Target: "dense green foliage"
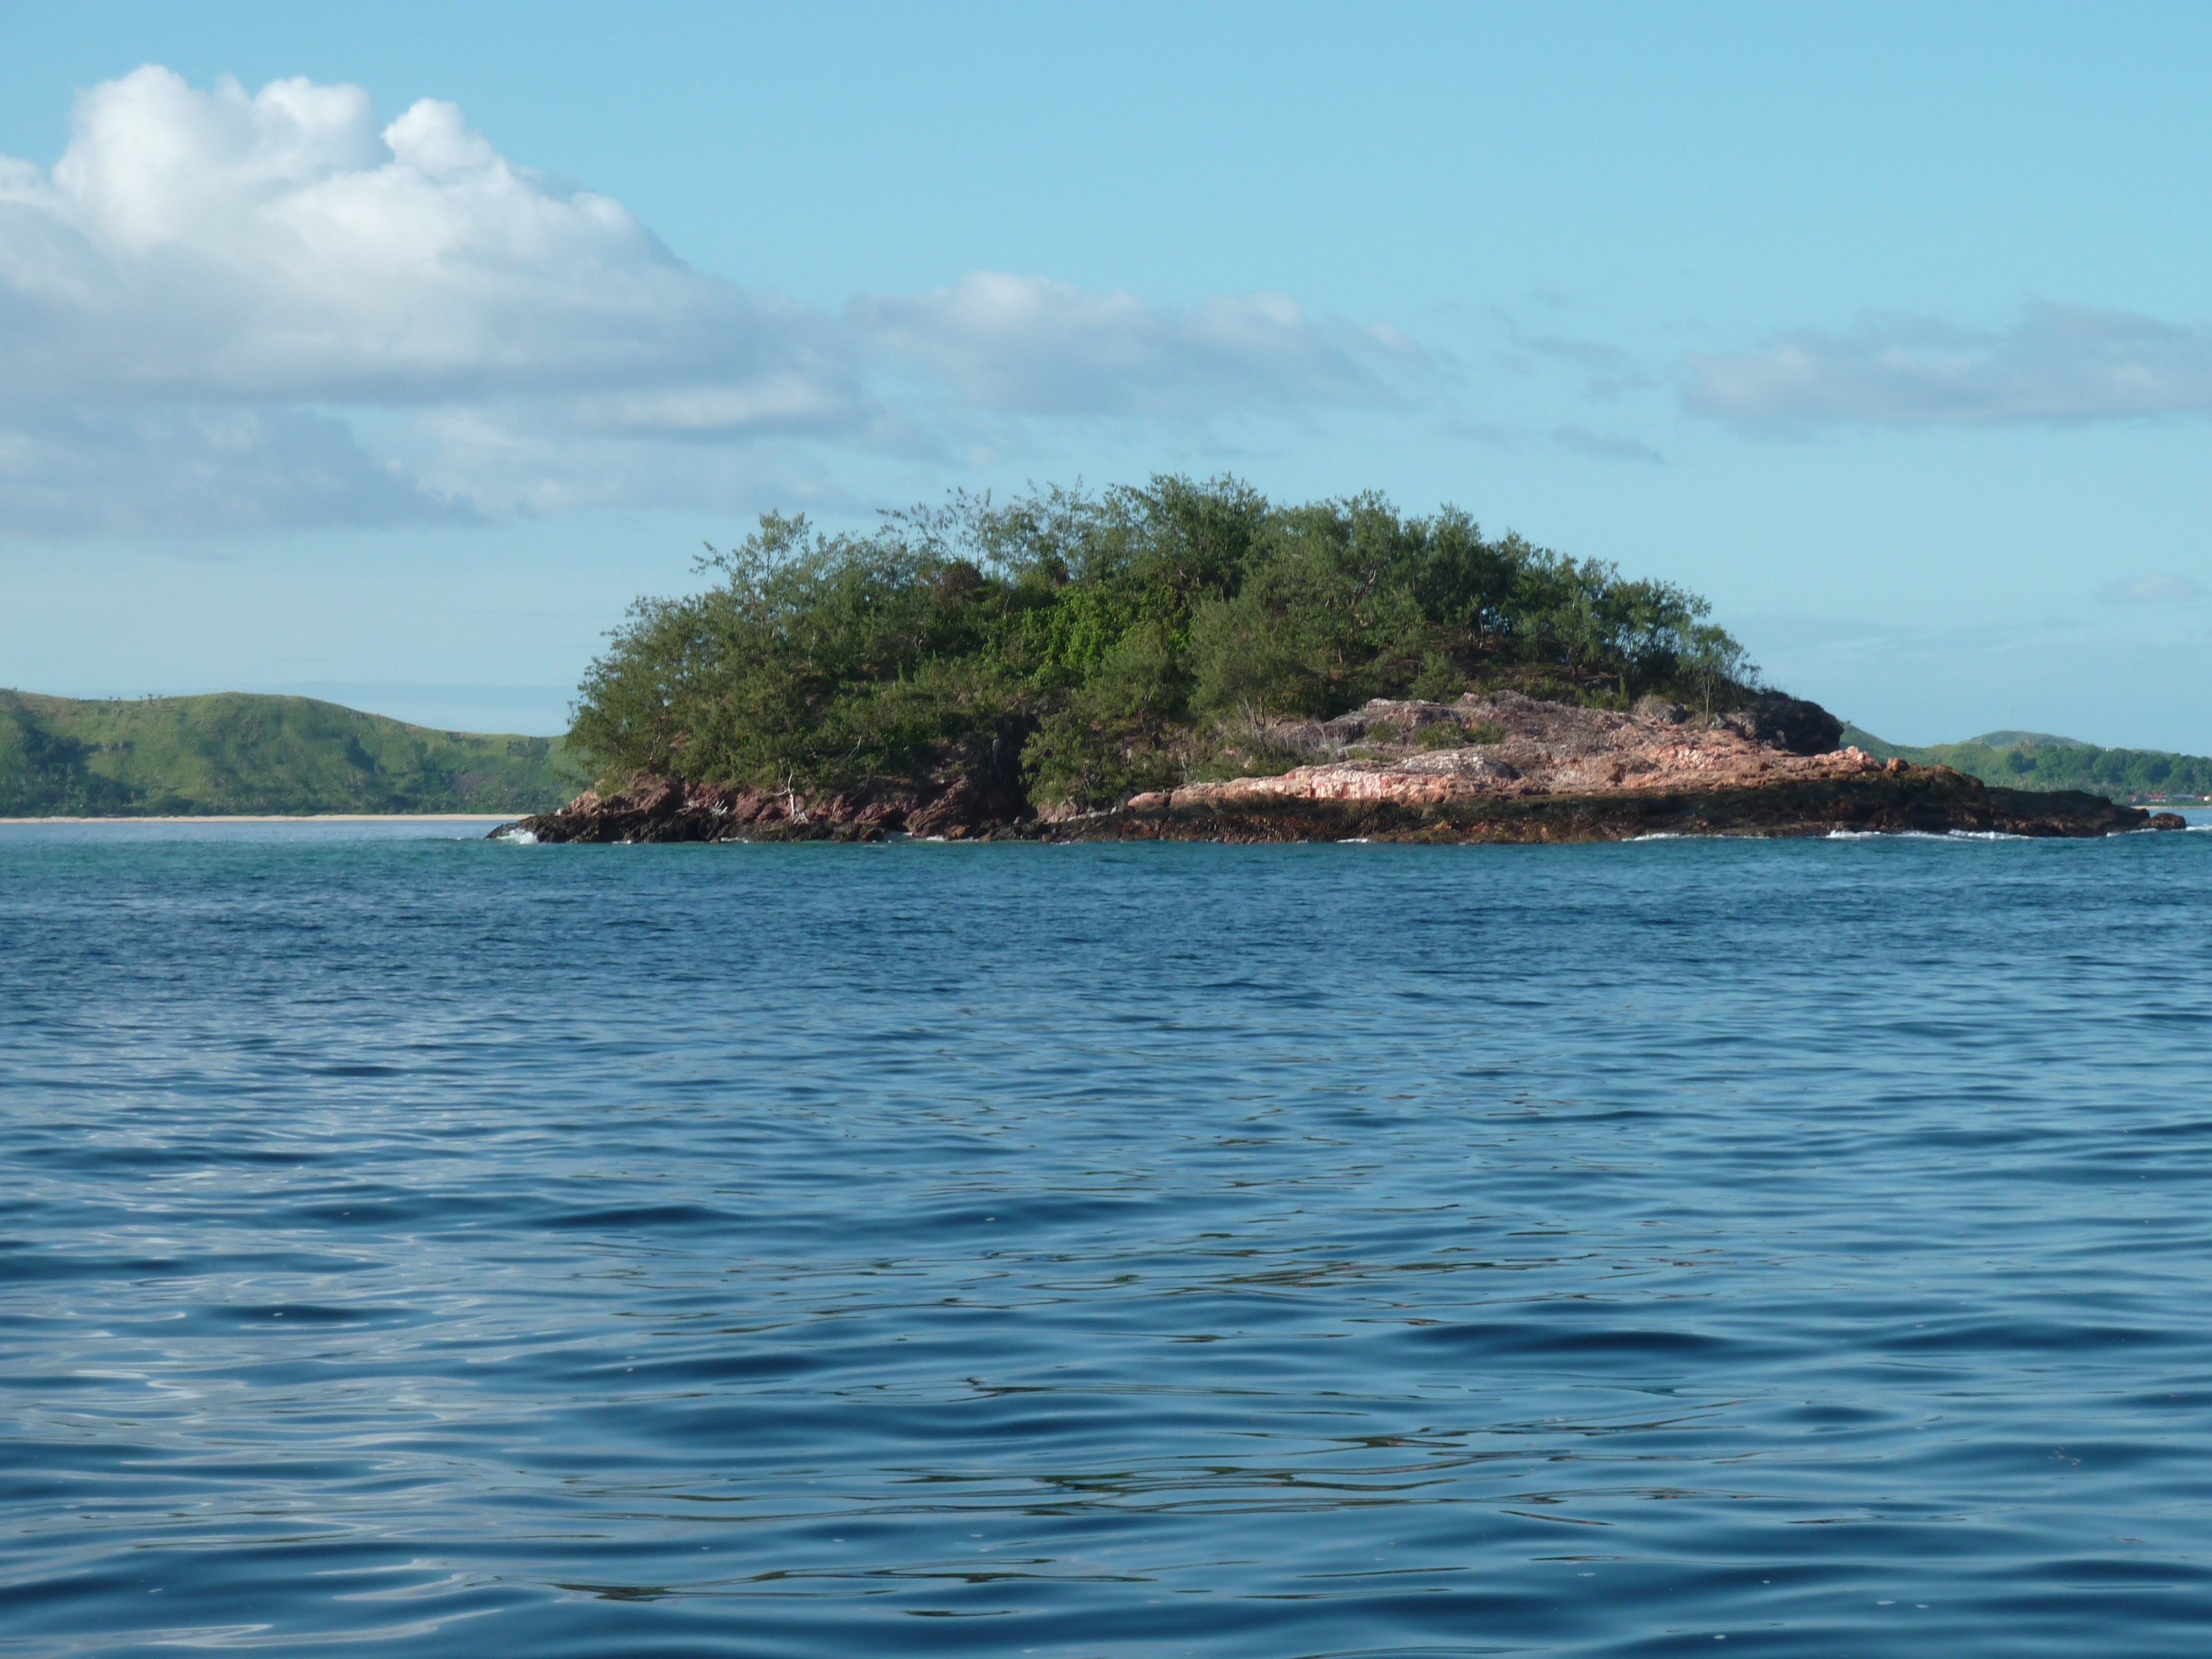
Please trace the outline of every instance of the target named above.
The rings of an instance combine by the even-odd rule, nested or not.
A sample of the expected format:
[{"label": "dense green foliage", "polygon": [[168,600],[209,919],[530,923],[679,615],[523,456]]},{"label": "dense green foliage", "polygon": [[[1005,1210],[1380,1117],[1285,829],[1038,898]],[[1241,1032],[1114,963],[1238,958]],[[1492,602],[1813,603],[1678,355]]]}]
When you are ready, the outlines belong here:
[{"label": "dense green foliage", "polygon": [[562,739],[438,732],[302,697],[233,694],[134,701],[80,701],[0,690],[0,816],[256,814],[547,811],[571,798],[581,785]]},{"label": "dense green foliage", "polygon": [[1917,764],[1948,766],[1996,786],[2032,790],[2081,790],[2116,798],[2136,796],[2212,796],[2212,758],[2160,751],[2104,748],[2066,738],[2021,732],[1998,732],[1954,744],[1916,748],[1889,744],[1855,726],[1846,726],[1843,740],[1881,758],[1899,757]]},{"label": "dense green foliage", "polygon": [[1218,769],[1230,744],[1245,771],[1283,722],[1327,717],[1376,696],[1450,698],[1467,690],[1511,685],[1540,696],[1620,705],[1654,690],[1710,708],[1738,699],[1755,672],[1699,599],[1667,582],[1625,580],[1611,564],[1565,557],[1512,536],[1490,541],[1456,508],[1408,518],[1375,495],[1285,507],[1236,483],[1164,477],[1095,495],[1054,489],[998,506],[985,497],[892,515],[872,535],[820,535],[800,519],[769,514],[742,547],[701,561],[714,584],[693,597],[641,600],[584,681],[573,737],[611,775],[642,771],[760,787],[844,787],[871,779],[921,775],[957,757],[1019,755],[1023,781],[1038,800],[1091,804]]}]

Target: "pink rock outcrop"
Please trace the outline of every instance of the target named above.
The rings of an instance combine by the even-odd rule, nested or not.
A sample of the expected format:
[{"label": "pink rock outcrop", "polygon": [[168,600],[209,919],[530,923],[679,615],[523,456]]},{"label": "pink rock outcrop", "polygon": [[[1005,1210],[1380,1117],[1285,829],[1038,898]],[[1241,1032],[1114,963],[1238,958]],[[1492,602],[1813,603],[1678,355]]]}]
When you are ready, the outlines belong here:
[{"label": "pink rock outcrop", "polygon": [[1488,796],[1518,799],[1552,793],[1701,788],[1861,776],[1882,770],[1884,763],[1855,748],[1811,755],[1791,753],[1723,720],[1699,720],[1665,704],[1625,714],[1548,702],[1509,692],[1464,697],[1451,704],[1376,699],[1353,714],[1307,728],[1285,728],[1285,738],[1328,744],[1337,757],[1277,775],[1195,784],[1136,798],[1132,810],[1206,802],[1245,803],[1267,798],[1432,804]]}]

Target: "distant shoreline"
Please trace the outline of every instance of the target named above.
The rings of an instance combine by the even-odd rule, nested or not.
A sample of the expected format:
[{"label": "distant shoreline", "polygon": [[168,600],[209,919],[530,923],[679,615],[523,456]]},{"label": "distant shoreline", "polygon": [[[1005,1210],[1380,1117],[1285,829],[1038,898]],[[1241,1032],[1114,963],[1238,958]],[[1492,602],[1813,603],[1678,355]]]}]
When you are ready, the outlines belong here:
[{"label": "distant shoreline", "polygon": [[228,815],[203,814],[167,815],[112,814],[88,817],[52,816],[0,817],[0,825],[74,823],[495,823],[512,821],[524,814],[507,813],[441,813]]}]

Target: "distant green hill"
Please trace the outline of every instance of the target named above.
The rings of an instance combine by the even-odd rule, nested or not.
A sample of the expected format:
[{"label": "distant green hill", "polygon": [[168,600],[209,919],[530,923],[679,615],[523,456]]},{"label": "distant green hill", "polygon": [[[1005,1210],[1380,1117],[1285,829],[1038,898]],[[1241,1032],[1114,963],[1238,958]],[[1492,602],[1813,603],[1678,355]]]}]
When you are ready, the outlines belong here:
[{"label": "distant green hill", "polygon": [[1912,763],[1948,766],[1995,785],[2034,790],[2081,789],[2115,798],[2212,795],[2212,758],[2160,751],[2103,748],[2069,738],[2014,731],[1993,732],[1963,742],[1917,748],[1888,744],[1858,727],[1846,724],[1841,741],[1881,758],[1900,757]]},{"label": "distant green hill", "polygon": [[436,731],[301,696],[226,694],[132,701],[80,701],[0,690],[0,816],[535,812],[551,810],[574,796],[587,781],[564,739]]}]

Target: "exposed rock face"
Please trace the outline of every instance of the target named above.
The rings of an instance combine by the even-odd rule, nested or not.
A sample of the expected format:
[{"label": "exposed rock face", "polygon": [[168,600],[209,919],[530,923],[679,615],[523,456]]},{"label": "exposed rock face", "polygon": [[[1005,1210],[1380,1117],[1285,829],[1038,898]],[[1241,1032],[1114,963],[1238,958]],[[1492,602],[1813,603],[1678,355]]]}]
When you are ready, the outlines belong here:
[{"label": "exposed rock face", "polygon": [[1268,742],[1311,752],[1316,761],[1279,775],[1243,777],[1140,795],[1113,812],[1033,814],[1020,793],[1010,758],[945,781],[862,794],[818,797],[643,779],[607,797],[590,792],[559,811],[501,827],[545,841],[878,840],[888,834],[1039,839],[1159,838],[1270,841],[1353,838],[1454,841],[1603,840],[1656,833],[1813,835],[1841,830],[1960,830],[2040,836],[2098,836],[2143,828],[2179,828],[2182,821],[2085,794],[1996,790],[1949,768],[1922,768],[1834,748],[1841,724],[1816,704],[1776,696],[1711,720],[1653,697],[1626,714],[1547,702],[1506,691],[1446,703],[1379,700],[1333,720],[1274,728]]},{"label": "exposed rock face", "polygon": [[[1882,766],[1857,750],[1807,751],[1756,736],[1762,730],[1807,743],[1826,728],[1832,739],[1841,726],[1816,705],[1782,697],[1764,700],[1770,706],[1709,722],[1693,722],[1678,706],[1646,704],[1631,714],[1548,703],[1510,692],[1465,697],[1450,705],[1377,700],[1318,729],[1340,746],[1340,757],[1283,775],[1192,785],[1172,792],[1177,803],[1248,801],[1272,796],[1320,799],[1392,799],[1428,804],[1486,795],[1517,799],[1553,793],[1746,786],[1796,779],[1856,776]],[[1131,811],[1148,811],[1167,799],[1157,794],[1132,800]]]},{"label": "exposed rock face", "polygon": [[1712,721],[1694,719],[1679,706],[1648,698],[1630,714],[1574,708],[1505,693],[1464,697],[1453,705],[1377,701],[1320,729],[1345,746],[1340,757],[1273,777],[1243,778],[1136,797],[1105,835],[1196,836],[1202,823],[1221,839],[1593,840],[1656,833],[1805,835],[1843,830],[1960,830],[2038,836],[2096,836],[2147,827],[2148,814],[2092,796],[1994,790],[1948,768],[1919,768],[1833,747],[1841,724],[1817,705],[1778,696]]}]

